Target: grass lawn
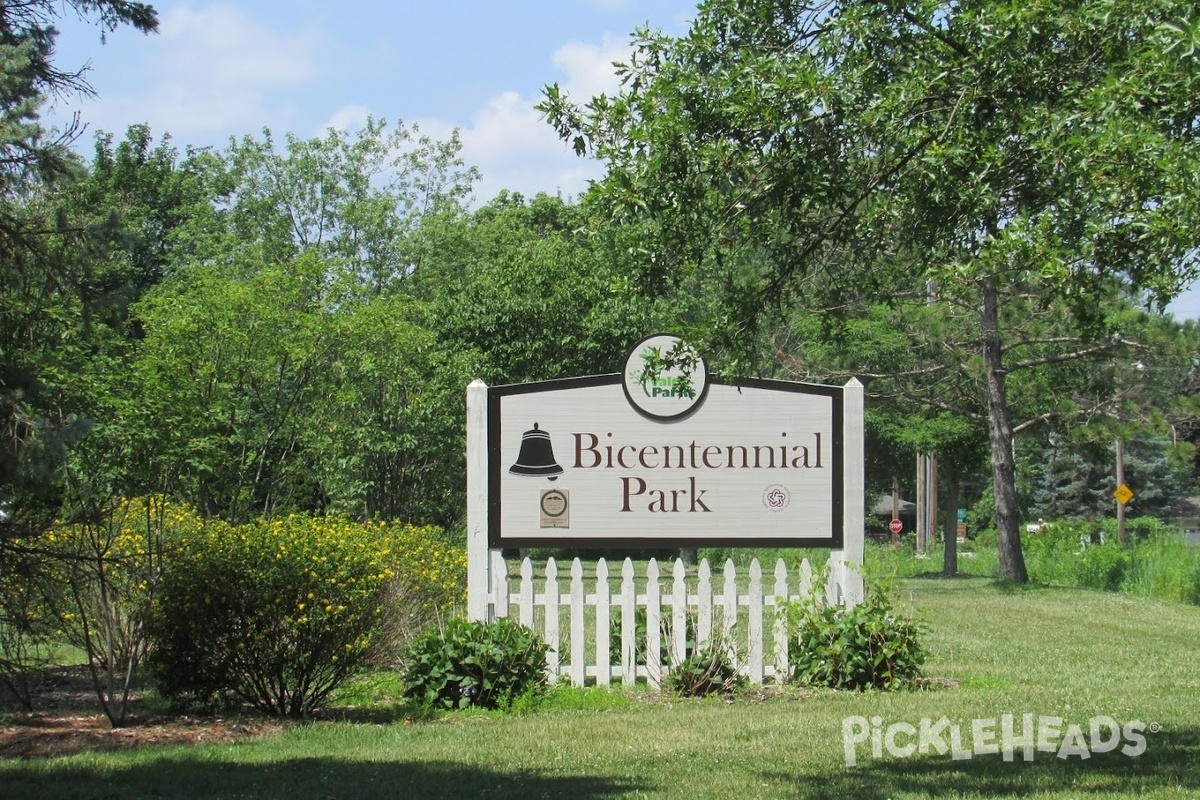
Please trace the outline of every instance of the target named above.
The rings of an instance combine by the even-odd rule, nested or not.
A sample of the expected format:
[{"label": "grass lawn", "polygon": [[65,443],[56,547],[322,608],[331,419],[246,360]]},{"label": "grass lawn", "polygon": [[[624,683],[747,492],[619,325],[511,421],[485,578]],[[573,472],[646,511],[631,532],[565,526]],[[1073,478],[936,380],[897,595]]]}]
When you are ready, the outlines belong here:
[{"label": "grass lawn", "polygon": [[[88,754],[59,759],[0,761],[0,798],[298,798],[535,797],[838,798],[1000,797],[1039,798],[1200,797],[1200,608],[1106,593],[1057,588],[1009,588],[984,579],[909,580],[899,584],[902,600],[927,623],[928,675],[957,685],[895,694],[791,691],[765,699],[683,701],[593,690],[560,693],[532,714],[512,715],[462,713],[434,721],[408,724],[326,723],[290,727],[280,735],[235,743]],[[1036,752],[1032,762],[987,753],[956,761],[949,752],[873,757],[870,740],[856,746],[857,765],[846,766],[842,721],[849,717],[880,718],[878,724],[935,722],[943,716],[961,728],[964,747],[971,748],[971,722],[1004,716],[1031,714],[1036,723],[1062,717],[1052,744],[1061,745],[1067,725],[1079,725],[1086,738],[1091,717],[1144,725],[1145,751],[1134,757],[1116,751],[1059,759],[1054,752]]]}]

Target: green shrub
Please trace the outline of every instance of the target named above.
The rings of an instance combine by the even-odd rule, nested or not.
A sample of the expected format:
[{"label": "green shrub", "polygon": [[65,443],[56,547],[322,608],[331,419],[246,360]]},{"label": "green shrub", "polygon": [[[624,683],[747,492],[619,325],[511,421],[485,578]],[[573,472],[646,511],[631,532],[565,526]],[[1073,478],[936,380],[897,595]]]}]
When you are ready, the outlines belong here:
[{"label": "green shrub", "polygon": [[549,647],[531,630],[506,619],[499,619],[491,624],[455,619],[440,627],[431,627],[415,639],[404,657],[406,696],[423,704],[449,709],[473,706],[496,708],[543,689],[546,683],[546,655]]},{"label": "green shrub", "polygon": [[1083,548],[1071,559],[1068,575],[1070,584],[1080,587],[1111,591],[1116,591],[1120,587],[1124,573],[1129,563],[1130,552],[1115,541],[1107,541],[1101,545],[1093,544]]},{"label": "green shrub", "polygon": [[400,640],[426,623],[434,611],[413,587],[425,584],[418,575],[409,582],[396,574],[401,552],[417,529],[327,518],[293,516],[235,527],[216,522],[172,544],[150,620],[152,647],[149,663],[159,691],[177,705],[218,702],[243,702],[274,716],[305,717],[328,701],[332,692],[356,674],[382,666],[395,656]]},{"label": "green shrub", "polygon": [[979,532],[973,535],[971,539],[974,543],[977,550],[988,548],[996,548],[998,541],[997,531],[994,528],[989,526],[979,530]]},{"label": "green shrub", "polygon": [[1189,545],[1178,530],[1168,529],[1148,535],[1145,540],[1137,542],[1129,556],[1129,562],[1120,586],[1121,591],[1137,595],[1200,605],[1200,548]]},{"label": "green shrub", "polygon": [[919,641],[921,630],[918,624],[894,614],[892,604],[886,592],[874,586],[868,586],[864,600],[852,609],[824,604],[816,587],[812,596],[789,604],[784,610],[790,639],[793,643],[790,654],[793,679],[809,685],[858,690],[869,688],[894,689],[910,683],[918,676],[927,654]]},{"label": "green shrub", "polygon": [[713,645],[702,649],[691,648],[690,653],[680,664],[671,668],[667,678],[667,685],[670,690],[687,697],[701,697],[716,693],[728,693],[745,685],[747,679],[740,674],[734,661],[723,647]]}]

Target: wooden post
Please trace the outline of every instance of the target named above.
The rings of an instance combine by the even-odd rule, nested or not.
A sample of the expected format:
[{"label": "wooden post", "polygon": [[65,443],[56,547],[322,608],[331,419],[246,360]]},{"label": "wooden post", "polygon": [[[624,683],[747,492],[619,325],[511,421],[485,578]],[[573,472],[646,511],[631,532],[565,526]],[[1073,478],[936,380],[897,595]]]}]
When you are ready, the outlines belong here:
[{"label": "wooden post", "polygon": [[492,606],[493,611],[492,618],[497,619],[509,617],[508,603],[509,599],[509,578],[507,564],[499,551],[489,551]]},{"label": "wooden post", "polygon": [[864,554],[865,522],[864,508],[865,494],[864,439],[863,433],[864,393],[863,385],[853,377],[844,387],[843,439],[844,445],[843,548],[831,554],[842,600],[847,607],[852,608],[862,601],[864,592],[862,572]]},{"label": "wooden post", "polygon": [[[1123,547],[1128,545],[1128,539],[1126,525],[1125,503],[1117,498],[1117,534],[1119,544]],[[1124,462],[1124,445],[1122,437],[1118,437],[1115,442],[1116,450],[1116,481],[1118,489],[1125,485]]]},{"label": "wooden post", "polygon": [[474,380],[467,389],[467,504],[468,618],[473,621],[492,621],[488,597],[491,587],[488,551],[489,509],[487,494],[487,386],[482,380]]}]

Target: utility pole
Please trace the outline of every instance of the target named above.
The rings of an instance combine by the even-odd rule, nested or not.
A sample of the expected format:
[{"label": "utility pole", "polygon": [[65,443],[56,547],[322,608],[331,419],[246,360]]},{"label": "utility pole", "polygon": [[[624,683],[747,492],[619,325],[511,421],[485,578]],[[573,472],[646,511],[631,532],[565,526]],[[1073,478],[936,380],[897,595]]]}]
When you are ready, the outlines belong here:
[{"label": "utility pole", "polygon": [[936,452],[918,454],[917,458],[916,539],[917,553],[923,553],[936,539],[936,530],[938,518]]},{"label": "utility pole", "polygon": [[927,542],[927,506],[926,502],[927,456],[922,453],[917,455],[916,470],[916,553],[924,554]]},{"label": "utility pole", "polygon": [[[1125,505],[1121,497],[1116,497],[1117,509],[1117,534],[1119,543],[1123,547],[1128,546],[1128,540],[1126,528]],[[1122,437],[1117,437],[1116,442],[1116,481],[1118,489],[1125,486],[1124,463],[1124,445]]]}]

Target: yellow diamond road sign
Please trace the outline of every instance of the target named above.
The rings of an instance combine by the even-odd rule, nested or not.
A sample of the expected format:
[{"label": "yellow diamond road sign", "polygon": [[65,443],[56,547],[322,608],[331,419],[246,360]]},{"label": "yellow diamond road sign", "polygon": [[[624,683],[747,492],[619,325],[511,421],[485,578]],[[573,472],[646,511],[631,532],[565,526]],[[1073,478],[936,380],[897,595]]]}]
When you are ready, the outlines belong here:
[{"label": "yellow diamond road sign", "polygon": [[1134,497],[1134,493],[1127,485],[1123,484],[1114,491],[1113,495],[1117,501],[1123,505],[1127,504]]}]

